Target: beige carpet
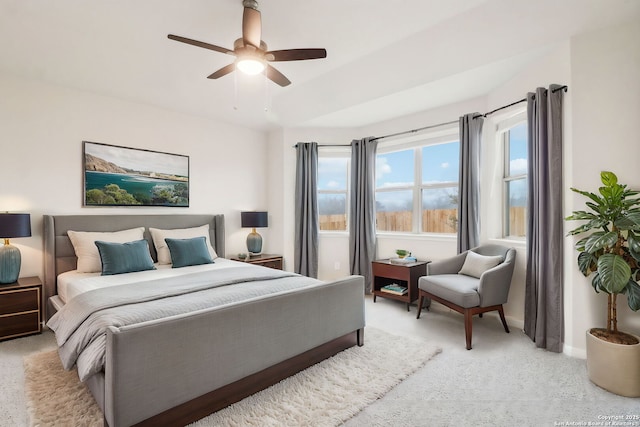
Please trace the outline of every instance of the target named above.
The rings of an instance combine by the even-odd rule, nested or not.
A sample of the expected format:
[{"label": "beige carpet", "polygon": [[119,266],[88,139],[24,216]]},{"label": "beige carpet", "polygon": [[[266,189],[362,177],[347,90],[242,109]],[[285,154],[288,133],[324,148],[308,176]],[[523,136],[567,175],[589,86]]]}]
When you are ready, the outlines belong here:
[{"label": "beige carpet", "polygon": [[[392,335],[383,331],[368,327],[365,334],[365,346],[348,349],[273,386],[192,424],[193,427],[214,426],[335,426],[342,423],[385,394],[405,378],[414,372],[440,351],[435,345]],[[90,393],[79,381],[75,371],[64,372],[55,350],[25,357],[25,389],[31,426],[102,426],[102,415]]]}]

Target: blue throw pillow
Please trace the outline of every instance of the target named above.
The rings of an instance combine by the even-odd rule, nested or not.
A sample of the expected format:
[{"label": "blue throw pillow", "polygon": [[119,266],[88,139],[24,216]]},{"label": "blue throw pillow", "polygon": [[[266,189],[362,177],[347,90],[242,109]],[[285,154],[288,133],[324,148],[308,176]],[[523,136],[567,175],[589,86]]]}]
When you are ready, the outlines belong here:
[{"label": "blue throw pillow", "polygon": [[94,241],[97,247],[100,255],[102,266],[102,275],[111,275],[155,269],[149,250],[148,242],[144,239],[125,243],[117,243],[101,241]]},{"label": "blue throw pillow", "polygon": [[196,265],[206,264],[210,264],[214,262],[209,252],[205,236],[186,239],[179,239],[165,238],[165,241],[169,249],[172,262],[172,268],[177,268]]}]

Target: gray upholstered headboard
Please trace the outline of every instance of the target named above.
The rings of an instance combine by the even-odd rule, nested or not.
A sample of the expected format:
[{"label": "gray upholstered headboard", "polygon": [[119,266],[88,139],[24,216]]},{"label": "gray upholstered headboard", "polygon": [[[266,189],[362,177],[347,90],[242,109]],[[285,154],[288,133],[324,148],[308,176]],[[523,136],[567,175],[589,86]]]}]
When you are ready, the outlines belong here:
[{"label": "gray upholstered headboard", "polygon": [[51,216],[47,215],[43,216],[44,256],[44,291],[46,303],[50,297],[57,294],[57,287],[56,280],[58,275],[76,268],[77,260],[73,247],[67,234],[67,230],[82,231],[107,232],[124,230],[136,227],[146,227],[144,237],[148,242],[154,262],[157,258],[154,246],[148,228],[171,229],[195,227],[210,224],[210,241],[219,256],[224,257],[225,253],[225,244],[224,215],[219,215],[175,214],[176,215],[71,215]]}]

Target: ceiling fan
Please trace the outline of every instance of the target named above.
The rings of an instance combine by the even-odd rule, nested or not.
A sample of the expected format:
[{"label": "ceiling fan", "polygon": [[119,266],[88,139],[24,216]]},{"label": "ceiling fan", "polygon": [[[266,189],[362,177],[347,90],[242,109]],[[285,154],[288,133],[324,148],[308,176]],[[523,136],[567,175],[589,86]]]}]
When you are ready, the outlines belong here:
[{"label": "ceiling fan", "polygon": [[169,33],[168,38],[177,41],[235,56],[236,60],[232,63],[216,71],[207,77],[211,79],[216,79],[231,73],[236,67],[247,74],[258,74],[264,71],[267,78],[279,85],[284,87],[291,83],[288,78],[269,64],[267,62],[293,61],[325,58],[327,54],[325,49],[318,48],[294,49],[268,51],[266,43],[261,40],[261,14],[256,0],[243,0],[244,9],[242,23],[242,37],[235,41],[233,50],[207,43],[175,35]]}]

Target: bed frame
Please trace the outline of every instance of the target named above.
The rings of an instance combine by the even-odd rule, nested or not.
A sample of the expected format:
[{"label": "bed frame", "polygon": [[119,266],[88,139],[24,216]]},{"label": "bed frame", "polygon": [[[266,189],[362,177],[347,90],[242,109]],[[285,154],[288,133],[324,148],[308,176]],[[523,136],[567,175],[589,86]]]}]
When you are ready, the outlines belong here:
[{"label": "bed frame", "polygon": [[[347,348],[364,343],[364,279],[360,276],[349,276],[322,286],[282,295],[271,296],[246,303],[234,304],[108,330],[107,337],[106,363],[104,371],[88,379],[86,383],[103,411],[105,424],[112,427],[136,425],[186,425],[240,400]],[[50,304],[57,299],[56,280],[57,275],[75,268],[77,260],[66,231],[115,231],[142,226],[146,227],[145,238],[149,241],[154,261],[156,256],[147,227],[167,229],[210,225],[210,239],[219,256],[224,256],[224,217],[220,215],[74,215],[70,216],[44,216],[45,292],[47,300],[47,318],[54,314],[58,304]]]}]

